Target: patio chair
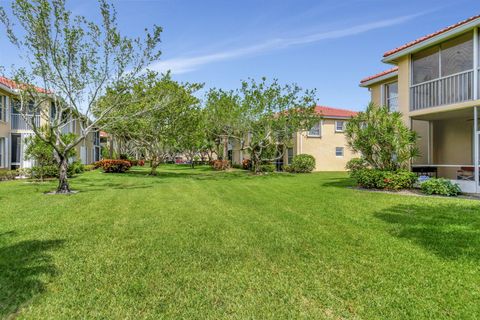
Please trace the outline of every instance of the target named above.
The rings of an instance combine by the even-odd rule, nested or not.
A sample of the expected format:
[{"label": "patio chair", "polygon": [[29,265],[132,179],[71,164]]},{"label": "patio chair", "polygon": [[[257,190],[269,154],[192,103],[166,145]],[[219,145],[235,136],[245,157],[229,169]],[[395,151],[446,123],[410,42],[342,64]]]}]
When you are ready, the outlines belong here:
[{"label": "patio chair", "polygon": [[475,178],[474,171],[474,167],[460,167],[460,170],[457,171],[457,179],[460,180],[473,181]]}]

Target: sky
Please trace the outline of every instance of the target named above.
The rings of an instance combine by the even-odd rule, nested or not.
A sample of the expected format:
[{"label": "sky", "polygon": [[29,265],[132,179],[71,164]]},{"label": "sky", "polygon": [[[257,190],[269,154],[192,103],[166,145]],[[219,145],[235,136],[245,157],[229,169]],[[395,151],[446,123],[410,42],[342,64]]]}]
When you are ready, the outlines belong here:
[{"label": "sky", "polygon": [[[282,83],[296,83],[305,89],[316,89],[319,105],[362,111],[368,103],[370,96],[367,89],[358,87],[362,78],[391,68],[381,62],[383,53],[398,46],[474,15],[480,14],[480,1],[466,0],[447,1],[419,0],[386,1],[370,0],[206,0],[112,0],[118,14],[119,27],[122,33],[129,36],[140,36],[144,29],[156,25],[163,27],[160,60],[149,67],[158,71],[171,70],[175,80],[205,83],[205,88],[235,89],[240,86],[240,80],[250,78],[259,79],[264,76],[270,79],[276,78]],[[0,65],[8,68],[13,65],[22,66],[19,54],[0,31]],[[98,6],[95,0],[67,0],[68,5],[74,14],[83,15],[92,20],[98,20]],[[8,6],[10,1],[0,0],[0,5]]]}]

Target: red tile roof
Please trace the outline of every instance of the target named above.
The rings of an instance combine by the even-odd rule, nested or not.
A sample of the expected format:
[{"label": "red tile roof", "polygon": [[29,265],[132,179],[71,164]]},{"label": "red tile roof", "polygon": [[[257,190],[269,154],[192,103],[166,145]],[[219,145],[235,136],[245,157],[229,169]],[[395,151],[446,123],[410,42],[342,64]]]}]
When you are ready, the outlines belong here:
[{"label": "red tile roof", "polygon": [[[0,76],[0,84],[1,84],[9,88],[10,89],[17,89],[20,87],[18,83],[13,80]],[[51,93],[46,90],[46,89],[38,87],[34,87],[37,92],[42,93]]]},{"label": "red tile roof", "polygon": [[364,83],[375,79],[386,75],[394,72],[398,71],[398,67],[394,67],[392,68],[379,73],[365,78],[360,81],[360,83]]},{"label": "red tile roof", "polygon": [[410,42],[389,51],[385,52],[383,56],[387,57],[401,51],[410,47],[439,35],[456,28],[468,23],[479,18],[480,18],[480,15],[475,15],[477,16],[474,16],[457,23],[432,33]]},{"label": "red tile roof", "polygon": [[316,108],[315,106],[315,111],[325,117],[342,117],[349,118],[355,116],[359,112],[351,111],[352,110],[341,109],[324,106],[317,106]]}]

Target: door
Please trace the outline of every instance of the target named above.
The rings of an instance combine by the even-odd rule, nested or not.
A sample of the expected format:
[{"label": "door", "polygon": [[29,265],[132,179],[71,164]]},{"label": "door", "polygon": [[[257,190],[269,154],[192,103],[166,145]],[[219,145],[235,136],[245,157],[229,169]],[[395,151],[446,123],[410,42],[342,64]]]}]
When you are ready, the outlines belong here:
[{"label": "door", "polygon": [[11,169],[16,169],[20,168],[21,160],[21,134],[11,134],[11,141],[10,146],[11,144],[10,153],[11,156],[10,161],[11,165]]}]

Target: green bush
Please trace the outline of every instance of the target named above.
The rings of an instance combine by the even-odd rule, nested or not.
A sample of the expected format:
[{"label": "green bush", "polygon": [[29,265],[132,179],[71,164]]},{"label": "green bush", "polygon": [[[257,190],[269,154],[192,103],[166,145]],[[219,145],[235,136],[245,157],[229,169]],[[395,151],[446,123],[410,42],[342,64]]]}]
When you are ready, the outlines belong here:
[{"label": "green bush", "polygon": [[49,165],[45,166],[33,166],[29,171],[29,176],[32,178],[36,179],[49,178],[58,177],[58,167],[55,165]]},{"label": "green bush", "polygon": [[283,171],[286,172],[292,173],[294,172],[292,166],[290,165],[284,165],[283,167]]},{"label": "green bush", "polygon": [[458,184],[453,183],[449,180],[442,178],[432,178],[422,182],[421,187],[422,192],[429,195],[434,195],[432,194],[447,196],[457,196],[461,194],[461,190]]},{"label": "green bush", "polygon": [[312,155],[304,154],[300,154],[293,157],[291,166],[292,172],[301,173],[308,173],[313,171],[315,167],[315,159]]},{"label": "green bush", "polygon": [[8,170],[0,169],[0,181],[12,180],[16,178],[19,175],[17,171],[15,170]]},{"label": "green bush", "polygon": [[368,167],[368,163],[362,158],[354,158],[350,160],[349,160],[346,165],[346,169],[351,172],[354,172],[360,170],[365,169]]},{"label": "green bush", "polygon": [[411,189],[417,180],[417,176],[413,173],[405,170],[391,171],[385,171],[374,169],[361,169],[352,172],[351,175],[356,181],[359,186],[370,189],[387,189],[392,190]]},{"label": "green bush", "polygon": [[275,172],[276,167],[274,166],[276,165],[268,164],[262,164],[264,165],[260,165],[260,171],[263,172]]},{"label": "green bush", "polygon": [[98,168],[96,166],[95,164],[91,164],[89,165],[84,165],[84,171],[92,171]]},{"label": "green bush", "polygon": [[77,161],[75,161],[70,164],[69,165],[67,171],[67,175],[70,177],[76,174],[79,174],[84,172],[84,166],[81,162]]}]

